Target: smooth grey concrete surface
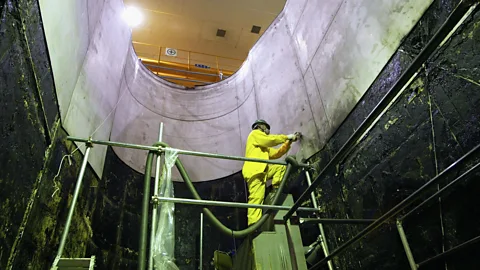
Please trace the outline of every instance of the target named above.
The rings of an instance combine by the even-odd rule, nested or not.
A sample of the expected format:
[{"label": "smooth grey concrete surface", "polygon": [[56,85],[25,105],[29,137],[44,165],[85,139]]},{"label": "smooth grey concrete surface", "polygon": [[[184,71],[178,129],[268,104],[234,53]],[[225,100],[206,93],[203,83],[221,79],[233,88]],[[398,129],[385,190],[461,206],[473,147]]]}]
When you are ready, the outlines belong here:
[{"label": "smooth grey concrete surface", "polygon": [[432,1],[400,0],[379,1],[363,0],[344,1],[337,14],[316,54],[311,61],[311,65],[321,97],[324,102],[326,113],[329,117],[332,127],[338,127],[368,88],[388,60],[399,45],[402,39],[423,13]]},{"label": "smooth grey concrete surface", "polygon": [[[164,141],[177,148],[230,155],[243,155],[245,142],[252,122],[257,118],[264,118],[272,124],[272,133],[289,133],[300,131],[305,135],[301,144],[295,144],[289,154],[297,153],[297,158],[307,157],[319,150],[355,105],[397,48],[402,38],[409,32],[432,1],[398,0],[330,0],[326,1],[306,0],[289,0],[282,12],[252,49],[246,61],[238,72],[223,82],[193,90],[187,90],[158,78],[139,62],[130,44],[130,31],[121,19],[123,4],[120,0],[92,1],[48,1],[40,0],[62,116],[62,123],[71,136],[87,137],[104,121],[94,138],[150,145],[157,141],[159,122],[164,122]],[[242,162],[181,156],[194,181],[202,181],[220,178],[241,170]],[[143,172],[146,153],[138,150],[114,148],[119,157],[137,171]],[[106,148],[95,147],[90,162],[97,173],[101,175]]]},{"label": "smooth grey concrete surface", "polygon": [[344,1],[342,0],[329,0],[325,1],[307,1],[302,15],[295,28],[289,28],[293,36],[295,43],[299,61],[299,64],[303,74],[305,73],[307,68],[320,45],[321,45],[326,33],[330,29],[331,25],[335,23],[333,19],[335,18]]},{"label": "smooth grey concrete surface", "polygon": [[[124,4],[120,1],[110,1],[90,0],[86,1],[72,0],[39,1],[51,60],[63,126],[69,134],[81,137],[90,137],[93,133],[93,138],[98,139],[109,140],[114,113],[113,109],[117,101],[122,72],[125,65],[125,56],[130,44],[130,31],[121,18],[121,12]],[[92,149],[89,160],[96,173],[101,177],[103,170],[106,147],[98,145]],[[85,150],[84,144],[79,144],[81,152]]]},{"label": "smooth grey concrete surface", "polygon": [[[243,155],[243,147],[240,139],[239,120],[238,116],[235,83],[226,81],[204,91],[191,91],[172,88],[162,80],[154,76],[137,60],[134,51],[130,48],[125,69],[125,78],[121,88],[122,96],[115,115],[115,120],[111,136],[111,140],[133,143],[138,143],[151,145],[157,140],[160,121],[164,123],[163,140],[176,148],[215,153],[226,153],[239,156]],[[194,182],[198,181],[217,178],[217,175],[227,175],[237,172],[241,163],[237,161],[208,159],[189,156],[180,156]],[[144,171],[146,152],[114,147],[115,152],[130,166],[139,171]],[[174,173],[173,177],[178,180],[178,175]]]},{"label": "smooth grey concrete surface", "polygon": [[89,34],[89,25],[87,5],[87,1],[78,1],[74,0],[66,1],[56,1],[40,0],[39,2],[42,13],[42,18],[48,45],[57,94],[62,119],[65,118],[76,83],[86,54],[90,39]]}]

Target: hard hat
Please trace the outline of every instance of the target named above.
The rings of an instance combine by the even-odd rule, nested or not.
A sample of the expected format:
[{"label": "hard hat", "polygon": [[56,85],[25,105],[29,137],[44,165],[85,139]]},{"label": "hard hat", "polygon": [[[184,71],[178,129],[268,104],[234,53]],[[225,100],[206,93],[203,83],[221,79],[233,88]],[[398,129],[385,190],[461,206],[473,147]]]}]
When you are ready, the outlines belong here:
[{"label": "hard hat", "polygon": [[266,125],[268,129],[270,129],[270,125],[264,120],[263,119],[259,119],[255,121],[252,126],[252,129],[255,129],[258,124],[262,124]]}]

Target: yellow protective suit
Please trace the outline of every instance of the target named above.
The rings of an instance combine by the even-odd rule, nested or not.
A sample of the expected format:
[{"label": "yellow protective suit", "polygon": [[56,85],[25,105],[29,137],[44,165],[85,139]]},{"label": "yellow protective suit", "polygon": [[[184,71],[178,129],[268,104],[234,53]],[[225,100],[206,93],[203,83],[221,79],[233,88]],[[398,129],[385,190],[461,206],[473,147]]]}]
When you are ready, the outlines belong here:
[{"label": "yellow protective suit", "polygon": [[[272,165],[264,163],[252,162],[245,162],[242,171],[243,177],[247,183],[250,194],[248,200],[248,204],[263,204],[265,193],[265,187],[267,179],[272,179],[272,183],[273,187],[278,187],[282,179],[286,169],[286,167],[282,165]],[[291,142],[286,135],[268,135],[260,130],[253,130],[247,138],[246,147],[246,157],[250,158],[269,159],[277,159],[284,155],[290,148]],[[262,210],[260,209],[248,208],[248,226],[255,223],[262,217]],[[270,148],[283,143],[283,144],[279,149]]]}]

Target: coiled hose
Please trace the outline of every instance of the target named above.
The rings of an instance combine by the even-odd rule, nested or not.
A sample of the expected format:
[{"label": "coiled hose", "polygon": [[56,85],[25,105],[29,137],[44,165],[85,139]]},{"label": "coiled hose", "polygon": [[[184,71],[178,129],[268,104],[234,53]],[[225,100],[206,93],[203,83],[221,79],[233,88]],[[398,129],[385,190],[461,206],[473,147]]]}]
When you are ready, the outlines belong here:
[{"label": "coiled hose", "polygon": [[[148,212],[150,196],[150,186],[153,158],[156,153],[155,151],[149,151],[145,168],[144,181],[144,195],[142,203],[142,212],[140,234],[139,240],[138,269],[140,270],[144,270],[146,266],[147,238],[148,222]],[[203,211],[208,218],[212,223],[218,229],[224,234],[236,238],[242,238],[254,232],[264,224],[271,215],[271,211],[267,211],[257,223],[243,230],[237,231],[232,230],[219,221],[211,211],[207,208],[203,208]],[[286,157],[287,166],[286,171],[272,203],[273,205],[277,205],[281,194],[286,184],[286,180],[292,171],[293,166],[298,167],[298,164],[294,157],[290,156]],[[175,164],[183,179],[194,198],[201,201],[201,198],[194,187],[190,178],[179,158],[177,158]],[[160,142],[154,144],[155,147],[169,147],[166,143]]]},{"label": "coiled hose", "polygon": [[[270,216],[272,211],[267,211],[261,218],[260,220],[253,225],[243,230],[236,231],[232,230],[219,221],[213,213],[207,208],[203,208],[203,211],[208,218],[212,223],[218,229],[224,234],[228,236],[232,236],[236,238],[242,238],[252,233],[261,227]],[[294,166],[297,168],[298,164],[295,158],[291,156],[286,157],[287,167],[285,173],[272,203],[273,205],[277,205],[279,202],[280,196],[283,190],[286,185],[286,180],[290,174]],[[188,188],[192,194],[195,199],[201,200],[201,198],[197,192],[193,184],[180,159],[178,157],[175,164],[182,177]],[[153,146],[169,147],[166,143],[160,142],[156,142]]]}]

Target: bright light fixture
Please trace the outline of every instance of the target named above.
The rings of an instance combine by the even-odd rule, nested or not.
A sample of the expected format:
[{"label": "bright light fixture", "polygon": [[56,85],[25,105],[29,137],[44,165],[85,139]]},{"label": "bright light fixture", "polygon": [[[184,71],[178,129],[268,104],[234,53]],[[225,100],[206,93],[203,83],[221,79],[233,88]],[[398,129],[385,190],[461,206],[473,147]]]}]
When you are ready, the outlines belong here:
[{"label": "bright light fixture", "polygon": [[126,7],[123,14],[123,18],[127,24],[131,27],[135,27],[139,25],[142,21],[142,15],[140,11],[137,8],[133,7],[129,6],[131,7]]}]

